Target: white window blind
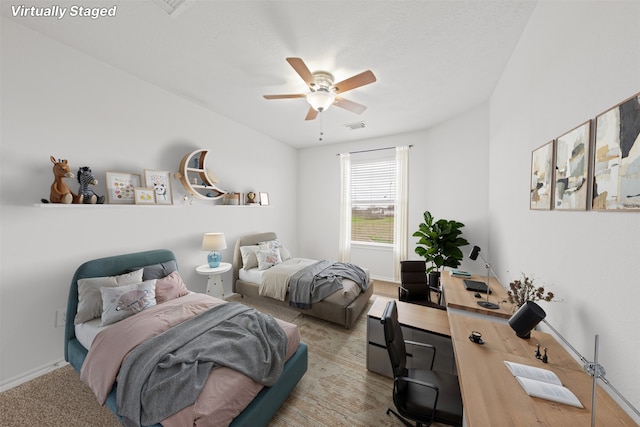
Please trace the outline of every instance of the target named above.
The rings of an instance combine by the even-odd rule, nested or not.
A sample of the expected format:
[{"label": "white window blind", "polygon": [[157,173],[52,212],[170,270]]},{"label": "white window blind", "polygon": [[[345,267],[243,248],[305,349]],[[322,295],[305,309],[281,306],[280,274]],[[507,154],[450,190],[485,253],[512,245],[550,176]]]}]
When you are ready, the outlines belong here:
[{"label": "white window blind", "polygon": [[394,158],[363,161],[352,161],[351,168],[351,201],[352,217],[351,240],[355,242],[394,244],[394,218],[396,186],[396,167]]}]

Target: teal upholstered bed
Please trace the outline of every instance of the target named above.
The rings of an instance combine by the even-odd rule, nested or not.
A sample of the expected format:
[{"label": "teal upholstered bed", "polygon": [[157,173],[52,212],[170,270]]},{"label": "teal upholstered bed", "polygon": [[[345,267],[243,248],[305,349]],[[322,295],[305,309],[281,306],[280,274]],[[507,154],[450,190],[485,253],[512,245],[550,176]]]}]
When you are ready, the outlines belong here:
[{"label": "teal upholstered bed", "polygon": [[[78,279],[118,275],[133,268],[168,262],[176,259],[174,255],[170,250],[161,249],[143,252],[120,255],[93,260],[82,264],[76,271],[71,281],[67,309],[67,318],[64,344],[65,358],[79,373],[88,352],[76,338],[73,320],[76,314],[78,305]],[[283,372],[278,380],[273,386],[263,388],[250,404],[232,421],[231,426],[266,426],[275,413],[307,370],[307,346],[302,341],[296,352],[285,364]],[[116,386],[114,386],[109,395],[106,402],[107,406],[117,415],[116,402]]]}]

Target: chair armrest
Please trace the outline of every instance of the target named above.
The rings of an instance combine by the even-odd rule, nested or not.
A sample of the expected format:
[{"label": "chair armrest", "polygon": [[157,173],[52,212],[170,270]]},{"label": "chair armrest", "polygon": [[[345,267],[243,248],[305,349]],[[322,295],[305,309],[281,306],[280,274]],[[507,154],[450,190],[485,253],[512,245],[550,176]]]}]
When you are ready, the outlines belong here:
[{"label": "chair armrest", "polygon": [[[424,348],[428,348],[432,350],[432,354],[431,359],[430,368],[432,371],[436,353],[436,347],[432,345],[427,343],[423,343],[409,340],[404,340],[405,346],[406,349],[406,345],[411,345],[420,347]],[[412,353],[406,352],[407,357],[413,357]]]}]

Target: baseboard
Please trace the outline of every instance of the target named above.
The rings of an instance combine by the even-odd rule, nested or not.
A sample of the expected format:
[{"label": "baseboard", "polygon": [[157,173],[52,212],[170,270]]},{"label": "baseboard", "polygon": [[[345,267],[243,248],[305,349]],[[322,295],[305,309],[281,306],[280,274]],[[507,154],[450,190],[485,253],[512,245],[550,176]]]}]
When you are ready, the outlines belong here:
[{"label": "baseboard", "polygon": [[40,367],[21,375],[0,383],[0,393],[10,389],[32,380],[36,378],[68,364],[67,362],[62,359],[51,364],[48,364]]}]

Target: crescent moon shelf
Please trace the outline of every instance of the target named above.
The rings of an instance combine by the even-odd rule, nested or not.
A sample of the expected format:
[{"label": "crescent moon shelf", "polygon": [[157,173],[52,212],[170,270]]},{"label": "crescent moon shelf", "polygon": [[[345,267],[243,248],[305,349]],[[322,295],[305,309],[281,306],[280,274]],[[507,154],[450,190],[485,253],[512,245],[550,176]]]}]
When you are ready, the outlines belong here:
[{"label": "crescent moon shelf", "polygon": [[208,149],[199,149],[188,154],[183,157],[180,164],[179,171],[174,174],[175,178],[180,180],[186,191],[196,198],[204,200],[216,200],[222,198],[227,192],[217,187],[207,172],[206,163],[206,158],[209,153]]}]

